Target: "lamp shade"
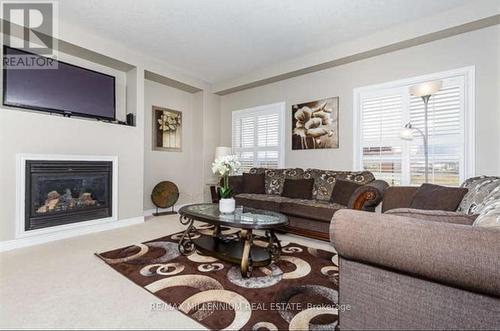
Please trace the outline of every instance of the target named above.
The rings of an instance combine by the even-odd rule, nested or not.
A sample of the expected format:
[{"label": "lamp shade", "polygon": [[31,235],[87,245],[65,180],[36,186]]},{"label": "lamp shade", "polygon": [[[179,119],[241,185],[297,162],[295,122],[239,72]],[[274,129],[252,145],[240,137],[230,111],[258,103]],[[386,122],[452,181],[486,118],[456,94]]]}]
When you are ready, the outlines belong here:
[{"label": "lamp shade", "polygon": [[414,85],[410,87],[410,94],[415,96],[419,96],[419,97],[431,95],[435,93],[440,90],[442,86],[442,82],[441,80],[437,80],[437,81],[426,82],[421,84]]},{"label": "lamp shade", "polygon": [[225,156],[232,155],[232,149],[231,147],[219,146],[221,147],[216,147],[215,154],[215,160],[219,159],[220,158]]},{"label": "lamp shade", "polygon": [[411,128],[405,127],[401,129],[400,134],[400,138],[404,140],[410,141],[413,140],[413,129]]}]

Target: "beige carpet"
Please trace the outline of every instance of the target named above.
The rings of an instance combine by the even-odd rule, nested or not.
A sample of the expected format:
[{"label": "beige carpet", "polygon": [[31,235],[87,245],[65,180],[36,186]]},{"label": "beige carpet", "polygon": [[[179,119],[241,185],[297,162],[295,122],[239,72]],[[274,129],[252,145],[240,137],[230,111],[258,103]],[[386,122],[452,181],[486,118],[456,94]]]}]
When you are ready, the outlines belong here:
[{"label": "beige carpet", "polygon": [[[151,306],[162,302],[129,281],[100,261],[93,253],[128,245],[132,242],[141,242],[177,232],[183,229],[175,215],[148,219],[144,224],[57,241],[41,245],[0,253],[0,328],[57,328],[61,329],[90,328],[205,329],[204,327],[178,311],[172,310],[153,311]],[[333,250],[329,243],[288,235],[281,235],[282,239],[321,249]]]}]

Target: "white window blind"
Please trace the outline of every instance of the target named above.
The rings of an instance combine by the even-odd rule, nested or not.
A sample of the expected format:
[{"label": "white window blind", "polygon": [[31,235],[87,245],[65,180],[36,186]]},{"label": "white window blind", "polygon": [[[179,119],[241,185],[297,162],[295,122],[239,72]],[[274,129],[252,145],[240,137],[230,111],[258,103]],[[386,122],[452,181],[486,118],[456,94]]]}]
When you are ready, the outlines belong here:
[{"label": "white window blind", "polygon": [[284,104],[280,103],[248,109],[233,112],[232,127],[232,143],[233,151],[239,158],[242,165],[241,170],[243,173],[253,167],[258,167],[277,168],[283,166],[283,132]]},{"label": "white window blind", "polygon": [[402,142],[399,136],[403,115],[402,110],[403,98],[401,94],[386,94],[388,95],[373,96],[362,99],[361,107],[363,116],[362,123],[363,168],[374,173],[377,178],[385,180],[390,183],[396,185],[401,183]]},{"label": "white window blind", "polygon": [[466,177],[466,159],[474,157],[467,154],[468,148],[473,142],[472,130],[466,128],[465,122],[467,117],[466,100],[467,82],[466,75],[454,73],[447,77],[430,77],[424,81],[398,84],[398,82],[384,84],[383,87],[363,88],[358,92],[354,91],[358,106],[357,111],[358,115],[356,137],[356,166],[373,172],[376,177],[387,181],[392,185],[418,185],[424,182],[425,170],[425,159],[422,135],[415,131],[411,142],[400,139],[401,128],[410,121],[413,127],[424,131],[424,103],[421,97],[410,96],[409,87],[416,84],[441,78],[443,84],[442,88],[430,98],[428,106],[429,182],[443,185],[458,186]]},{"label": "white window blind", "polygon": [[[461,170],[463,166],[463,161],[464,132],[462,116],[463,110],[463,79],[448,80],[448,84],[430,98],[428,106],[428,128],[429,136],[428,140],[429,148],[429,180],[434,183],[442,185],[459,185],[461,181]],[[425,162],[423,146],[421,140],[416,137],[413,141],[409,142],[410,148],[410,184],[420,184],[424,182],[425,170]],[[412,96],[410,100],[410,119],[412,124],[419,128],[424,129],[424,105],[421,98]]]}]

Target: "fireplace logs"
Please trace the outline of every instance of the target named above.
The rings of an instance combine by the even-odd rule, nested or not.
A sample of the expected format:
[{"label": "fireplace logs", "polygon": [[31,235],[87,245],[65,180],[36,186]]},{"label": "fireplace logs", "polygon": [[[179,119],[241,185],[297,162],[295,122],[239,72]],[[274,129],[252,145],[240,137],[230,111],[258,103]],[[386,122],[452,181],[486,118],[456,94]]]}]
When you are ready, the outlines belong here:
[{"label": "fireplace logs", "polygon": [[97,204],[97,201],[93,199],[91,193],[87,192],[83,192],[78,198],[73,198],[72,193],[70,189],[66,189],[64,195],[61,196],[57,191],[51,191],[47,194],[47,198],[44,204],[37,209],[37,213],[45,213],[55,211],[65,211],[69,209],[80,208],[94,206]]}]

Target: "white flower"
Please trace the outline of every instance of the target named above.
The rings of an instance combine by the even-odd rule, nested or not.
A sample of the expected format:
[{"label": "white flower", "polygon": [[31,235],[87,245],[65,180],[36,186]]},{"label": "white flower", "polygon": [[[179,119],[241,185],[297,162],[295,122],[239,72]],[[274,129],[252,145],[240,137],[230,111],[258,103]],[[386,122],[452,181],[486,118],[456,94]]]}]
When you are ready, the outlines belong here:
[{"label": "white flower", "polygon": [[229,156],[224,156],[217,159],[212,163],[212,170],[214,174],[218,174],[221,176],[225,176],[234,173],[238,171],[241,165],[236,155],[227,155]]}]

